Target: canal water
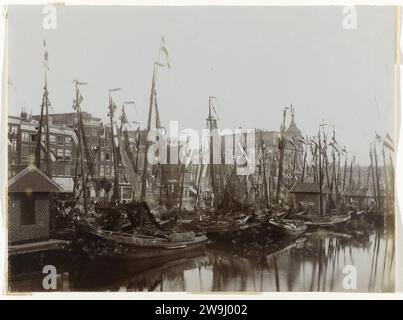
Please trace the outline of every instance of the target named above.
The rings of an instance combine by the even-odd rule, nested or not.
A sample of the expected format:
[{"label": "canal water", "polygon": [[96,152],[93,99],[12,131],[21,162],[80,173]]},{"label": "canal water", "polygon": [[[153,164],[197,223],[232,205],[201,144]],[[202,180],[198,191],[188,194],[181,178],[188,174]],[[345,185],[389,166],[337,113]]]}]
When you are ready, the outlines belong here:
[{"label": "canal water", "polygon": [[287,292],[323,291],[334,292],[393,292],[395,287],[395,249],[393,221],[380,217],[369,219],[353,220],[342,230],[311,229],[303,236],[296,239],[283,238],[269,232],[264,236],[260,233],[228,240],[209,243],[205,249],[182,256],[153,260],[126,263],[98,262],[80,258],[71,253],[68,257],[58,255],[44,256],[32,258],[25,257],[28,261],[12,261],[10,265],[9,291],[43,291],[43,278],[47,275],[41,273],[41,265],[54,265],[57,271],[57,291],[144,291],[167,292],[177,291],[186,292],[270,292],[276,291]]}]

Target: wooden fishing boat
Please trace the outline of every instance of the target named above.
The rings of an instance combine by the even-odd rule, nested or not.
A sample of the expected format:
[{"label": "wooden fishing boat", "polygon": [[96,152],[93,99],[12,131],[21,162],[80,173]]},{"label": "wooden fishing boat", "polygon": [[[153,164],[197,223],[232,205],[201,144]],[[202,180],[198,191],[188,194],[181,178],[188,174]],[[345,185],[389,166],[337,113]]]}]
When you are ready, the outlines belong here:
[{"label": "wooden fishing boat", "polygon": [[137,233],[128,233],[99,229],[90,226],[78,225],[79,234],[91,243],[96,245],[91,247],[97,249],[92,252],[95,258],[110,258],[118,260],[125,260],[148,259],[173,255],[178,255],[198,249],[203,248],[207,240],[206,235],[199,235],[192,232],[178,233],[174,233],[165,237],[161,237],[149,236]]},{"label": "wooden fishing boat", "polygon": [[302,234],[307,230],[307,225],[306,227],[305,223],[300,220],[282,219],[271,219],[270,218],[269,223],[277,233],[287,236],[298,236]]},{"label": "wooden fishing boat", "polygon": [[260,226],[261,226],[261,222],[257,221],[249,222],[250,221],[240,220],[231,221],[229,220],[220,220],[216,221],[214,220],[202,221],[198,220],[194,220],[192,223],[196,228],[204,233],[208,236],[230,236],[235,235],[239,232],[243,232],[249,230],[251,230]]},{"label": "wooden fishing boat", "polygon": [[305,216],[304,219],[304,223],[305,223],[307,227],[321,227],[325,228],[334,227],[341,227],[348,223],[348,222],[351,218],[351,215],[347,214],[345,215],[323,216]]}]

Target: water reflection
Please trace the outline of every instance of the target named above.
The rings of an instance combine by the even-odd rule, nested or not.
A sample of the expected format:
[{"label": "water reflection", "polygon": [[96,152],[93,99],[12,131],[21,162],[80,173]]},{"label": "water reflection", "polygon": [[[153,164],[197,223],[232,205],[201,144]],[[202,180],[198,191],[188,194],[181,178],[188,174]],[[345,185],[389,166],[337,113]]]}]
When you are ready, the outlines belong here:
[{"label": "water reflection", "polygon": [[[329,291],[390,292],[394,291],[394,272],[395,264],[393,226],[384,219],[369,221],[353,221],[343,231],[319,230],[307,232],[303,237],[291,240],[274,238],[270,236],[257,238],[253,243],[242,240],[238,242],[221,242],[209,245],[205,250],[169,259],[120,264],[107,262],[76,261],[68,274],[68,290],[131,291],[176,291],[199,292],[224,291],[248,292],[265,291]],[[343,285],[345,267],[349,265],[355,266],[357,273],[357,290],[347,290]],[[17,281],[11,281],[14,288],[26,289],[28,285],[20,286]]]}]

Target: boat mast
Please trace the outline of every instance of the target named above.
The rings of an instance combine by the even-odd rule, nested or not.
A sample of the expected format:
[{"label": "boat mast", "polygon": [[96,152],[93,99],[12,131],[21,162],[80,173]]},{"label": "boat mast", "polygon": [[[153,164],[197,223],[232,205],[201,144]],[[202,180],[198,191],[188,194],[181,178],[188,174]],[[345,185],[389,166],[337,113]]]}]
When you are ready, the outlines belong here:
[{"label": "boat mast", "polygon": [[[147,134],[146,138],[144,159],[143,166],[142,182],[141,195],[141,200],[145,201],[146,191],[146,187],[147,167],[148,169],[147,162],[147,156],[149,148],[148,135],[151,129],[152,119],[152,110],[154,105],[154,101],[156,93],[155,87],[157,78],[158,66],[171,68],[168,61],[168,54],[167,50],[165,46],[165,41],[163,37],[161,37],[160,47],[159,47],[157,60],[154,62],[153,69],[153,73],[150,97],[149,109],[147,125]],[[159,63],[162,50],[165,53],[167,61],[166,65]],[[159,127],[159,118],[158,111],[156,108],[157,117],[156,122]]]},{"label": "boat mast", "polygon": [[263,181],[264,193],[264,197],[265,203],[268,208],[269,205],[268,188],[267,184],[266,169],[266,153],[265,149],[266,149],[263,139],[263,133],[261,130],[261,147],[262,157],[263,175]]},{"label": "boat mast", "polygon": [[349,179],[349,183],[348,185],[350,189],[352,188],[352,184],[353,180],[352,182],[353,174],[353,166],[355,157],[354,159],[354,156],[351,160],[350,166]]},{"label": "boat mast", "polygon": [[343,181],[342,191],[344,192],[345,188],[346,181],[347,171],[347,152],[345,152],[345,157],[344,155],[345,161],[344,166]]},{"label": "boat mast", "polygon": [[[39,126],[37,136],[37,141],[35,153],[35,164],[38,169],[40,169],[40,154],[42,143],[42,130],[45,129],[45,146],[46,150],[44,150],[45,156],[45,161],[44,172],[50,177],[52,177],[52,172],[50,152],[51,152],[50,147],[49,121],[49,107],[50,103],[48,95],[47,79],[48,61],[48,54],[45,41],[43,41],[44,51],[44,62],[43,60],[44,67],[44,90],[42,99],[41,110],[41,114],[39,122]],[[44,118],[44,112],[45,114],[45,121]]]},{"label": "boat mast", "polygon": [[332,181],[331,186],[332,198],[334,193],[335,197],[335,204],[337,203],[338,195],[338,191],[336,169],[336,163],[335,148],[336,144],[335,131],[333,127],[333,136],[332,159]]},{"label": "boat mast", "polygon": [[118,204],[120,199],[119,194],[119,180],[118,163],[118,159],[117,150],[115,142],[113,121],[114,117],[114,114],[116,106],[113,101],[111,96],[111,92],[118,91],[122,90],[119,88],[115,88],[117,89],[110,89],[109,92],[109,106],[108,104],[110,122],[111,130],[112,148],[114,164],[114,187],[113,191],[112,200],[115,200]]},{"label": "boat mast", "polygon": [[307,151],[308,146],[306,141],[308,141],[308,139],[307,139],[304,144],[304,155],[302,171],[300,182],[303,183],[304,181],[305,173],[306,169],[306,165]]},{"label": "boat mast", "polygon": [[382,204],[381,201],[381,195],[380,184],[379,180],[380,180],[379,172],[377,155],[376,146],[376,141],[374,141],[374,157],[375,161],[376,179],[376,184],[378,200],[379,212],[380,212]]},{"label": "boat mast", "polygon": [[279,199],[280,201],[281,183],[282,179],[283,169],[284,151],[286,143],[286,140],[284,135],[285,131],[286,109],[287,111],[288,107],[285,107],[283,113],[283,122],[280,129],[280,136],[279,147],[280,155],[278,173],[276,191],[275,201],[278,205]]},{"label": "boat mast", "polygon": [[319,213],[322,217],[323,213],[323,208],[322,189],[322,163],[321,151],[322,153],[321,146],[321,139],[320,128],[319,126],[318,137],[318,152],[319,170],[319,184],[320,202],[319,207],[320,205],[319,211]]},{"label": "boat mast", "polygon": [[209,114],[207,120],[207,124],[209,129],[210,135],[209,144],[210,160],[209,162],[210,176],[213,194],[213,206],[216,210],[217,203],[216,198],[217,194],[216,192],[215,175],[213,163],[214,158],[213,157],[213,125],[215,130],[216,126],[215,124],[214,126],[214,120],[215,120],[212,115],[212,100],[216,98],[215,97],[209,96]]},{"label": "boat mast", "polygon": [[373,162],[372,145],[371,143],[370,146],[370,155],[372,179],[373,188],[374,198],[375,204],[377,208],[377,211],[379,208],[378,199],[376,190],[375,175]]},{"label": "boat mast", "polygon": [[83,140],[84,131],[82,125],[82,117],[80,104],[81,102],[80,100],[79,85],[85,85],[85,83],[81,83],[76,80],[74,81],[75,85],[75,92],[74,109],[76,110],[78,119],[78,128],[77,133],[79,141],[80,164],[82,184],[82,190],[84,202],[84,211],[86,215],[88,212],[88,202],[86,188],[86,179],[84,171],[83,149],[84,145]]}]

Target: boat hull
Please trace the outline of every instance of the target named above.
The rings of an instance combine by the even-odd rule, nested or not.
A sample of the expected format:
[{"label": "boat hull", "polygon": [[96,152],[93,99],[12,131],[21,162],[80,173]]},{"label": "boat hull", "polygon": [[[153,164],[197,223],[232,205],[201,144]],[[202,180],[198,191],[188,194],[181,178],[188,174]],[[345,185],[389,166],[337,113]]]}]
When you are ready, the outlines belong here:
[{"label": "boat hull", "polygon": [[339,227],[337,228],[343,227],[348,223],[352,216],[348,215],[342,215],[344,216],[338,215],[340,216],[334,216],[330,218],[324,217],[326,218],[317,218],[309,220],[304,221],[307,227],[312,228],[334,228]]},{"label": "boat hull", "polygon": [[250,223],[240,224],[235,224],[215,225],[207,226],[197,225],[198,229],[199,229],[209,237],[231,237],[236,236],[240,233],[244,233],[255,229],[261,226],[261,222],[254,222]]},{"label": "boat hull", "polygon": [[110,259],[123,261],[132,260],[152,259],[164,257],[180,255],[197,250],[203,250],[207,241],[207,236],[195,236],[194,240],[189,241],[171,242],[160,240],[147,239],[144,244],[133,243],[129,237],[123,237],[115,233],[89,229],[80,229],[80,233],[87,242],[95,243],[100,247],[96,254],[92,255],[97,259]]},{"label": "boat hull", "polygon": [[269,223],[271,227],[275,232],[276,233],[283,236],[292,237],[296,237],[301,235],[304,234],[307,229],[307,227],[302,221],[294,220],[287,220],[283,219],[279,221],[274,220],[276,219],[270,219]]}]

